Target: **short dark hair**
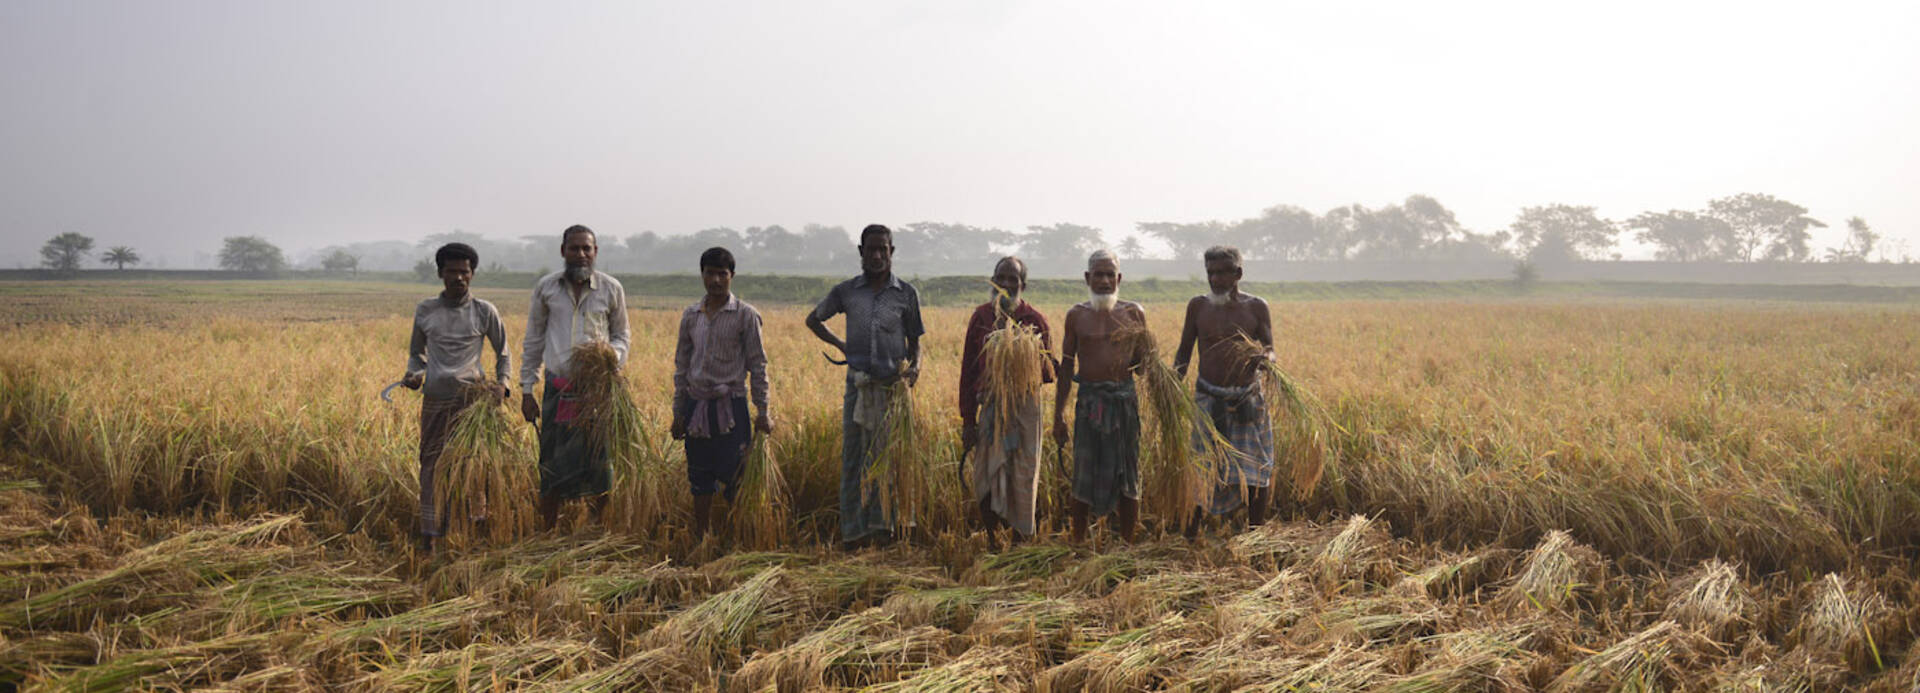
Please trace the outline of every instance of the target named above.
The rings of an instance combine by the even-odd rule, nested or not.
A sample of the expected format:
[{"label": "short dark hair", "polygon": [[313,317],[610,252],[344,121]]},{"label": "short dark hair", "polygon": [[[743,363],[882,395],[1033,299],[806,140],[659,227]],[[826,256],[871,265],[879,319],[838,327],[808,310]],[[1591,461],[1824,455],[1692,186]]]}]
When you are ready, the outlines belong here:
[{"label": "short dark hair", "polygon": [[475,270],[479,269],[479,257],[476,250],[467,244],[456,242],[444,244],[437,250],[434,257],[437,272],[444,269],[447,262],[465,259],[469,261],[470,269]]},{"label": "short dark hair", "polygon": [[706,267],[724,268],[730,273],[734,273],[736,269],[735,258],[730,251],[722,247],[712,247],[702,253],[699,260],[699,265],[703,272]]},{"label": "short dark hair", "polygon": [[597,246],[597,234],[587,226],[577,224],[569,227],[562,232],[562,244],[564,245],[568,237],[577,233],[585,233],[593,237]]},{"label": "short dark hair", "polygon": [[863,246],[868,236],[877,234],[887,236],[887,243],[891,246],[891,229],[884,225],[880,224],[871,224],[863,228],[859,236],[858,243]]}]

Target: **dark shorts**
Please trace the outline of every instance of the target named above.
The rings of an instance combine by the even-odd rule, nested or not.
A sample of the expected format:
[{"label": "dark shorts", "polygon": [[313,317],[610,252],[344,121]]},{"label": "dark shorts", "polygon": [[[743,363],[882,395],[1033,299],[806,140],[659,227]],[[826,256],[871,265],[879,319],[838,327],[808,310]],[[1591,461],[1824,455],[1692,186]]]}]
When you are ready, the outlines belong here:
[{"label": "dark shorts", "polygon": [[[693,495],[710,495],[723,490],[730,501],[736,490],[745,457],[751,443],[752,420],[749,416],[747,398],[734,396],[727,405],[732,409],[734,425],[729,432],[710,438],[686,437],[687,478]],[[718,403],[710,404],[707,413],[707,431],[719,429]]]}]

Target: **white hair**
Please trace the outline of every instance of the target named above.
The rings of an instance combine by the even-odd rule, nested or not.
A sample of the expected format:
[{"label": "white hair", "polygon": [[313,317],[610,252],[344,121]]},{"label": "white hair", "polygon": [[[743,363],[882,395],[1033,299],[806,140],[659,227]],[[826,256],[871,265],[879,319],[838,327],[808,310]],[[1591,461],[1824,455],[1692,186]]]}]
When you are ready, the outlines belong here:
[{"label": "white hair", "polygon": [[1091,270],[1095,264],[1104,261],[1113,262],[1117,268],[1118,264],[1117,258],[1112,251],[1103,248],[1093,252],[1088,259],[1088,269]]}]

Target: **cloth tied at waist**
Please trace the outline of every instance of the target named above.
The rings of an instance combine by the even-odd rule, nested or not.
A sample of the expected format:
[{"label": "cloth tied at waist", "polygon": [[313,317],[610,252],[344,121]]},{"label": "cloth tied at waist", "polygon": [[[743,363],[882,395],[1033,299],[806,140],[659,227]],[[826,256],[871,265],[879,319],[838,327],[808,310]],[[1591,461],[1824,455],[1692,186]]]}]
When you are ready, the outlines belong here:
[{"label": "cloth tied at waist", "polygon": [[1259,381],[1240,387],[1219,386],[1200,378],[1196,378],[1196,390],[1208,399],[1208,415],[1215,421],[1229,421],[1239,423],[1251,422],[1264,412],[1264,396]]},{"label": "cloth tied at waist", "polygon": [[899,376],[876,377],[862,371],[854,370],[851,375],[856,394],[853,416],[854,423],[869,432],[879,432],[885,424],[887,406],[891,393],[892,386],[900,380]]},{"label": "cloth tied at waist", "polygon": [[[731,431],[736,424],[730,400],[735,394],[732,384],[723,384],[710,391],[696,391],[688,394],[695,401],[686,430],[687,437],[700,438],[712,438],[725,435]],[[718,430],[711,430],[708,421],[708,411],[714,412]]]},{"label": "cloth tied at waist", "polygon": [[577,418],[579,411],[578,393],[574,392],[572,381],[567,377],[549,374],[547,381],[549,387],[555,389],[559,395],[556,403],[554,421],[559,424],[570,424]]},{"label": "cloth tied at waist", "polygon": [[1075,375],[1075,382],[1081,385],[1080,398],[1089,401],[1091,406],[1089,419],[1091,424],[1101,433],[1116,433],[1122,431],[1126,423],[1125,409],[1118,405],[1136,400],[1137,396],[1134,381],[1085,381]]}]

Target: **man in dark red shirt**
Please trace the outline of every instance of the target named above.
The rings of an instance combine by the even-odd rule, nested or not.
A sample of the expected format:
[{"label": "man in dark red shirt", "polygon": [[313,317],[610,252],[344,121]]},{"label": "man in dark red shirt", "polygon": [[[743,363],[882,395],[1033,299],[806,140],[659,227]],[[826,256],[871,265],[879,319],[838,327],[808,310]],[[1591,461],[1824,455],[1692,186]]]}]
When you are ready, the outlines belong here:
[{"label": "man in dark red shirt", "polygon": [[989,301],[977,307],[970,318],[964,342],[959,389],[959,407],[963,422],[962,441],[973,464],[972,485],[990,546],[998,546],[993,534],[1001,524],[1011,528],[1011,543],[1035,533],[1034,503],[1038,488],[1038,465],[1044,432],[1041,426],[1040,387],[1022,384],[1011,393],[989,393],[984,380],[986,342],[991,333],[1012,323],[1036,330],[1045,352],[1039,365],[1042,383],[1052,383],[1053,373],[1049,328],[1043,316],[1019,297],[1026,285],[1026,263],[1010,255],[997,262],[991,282],[999,289]]}]

